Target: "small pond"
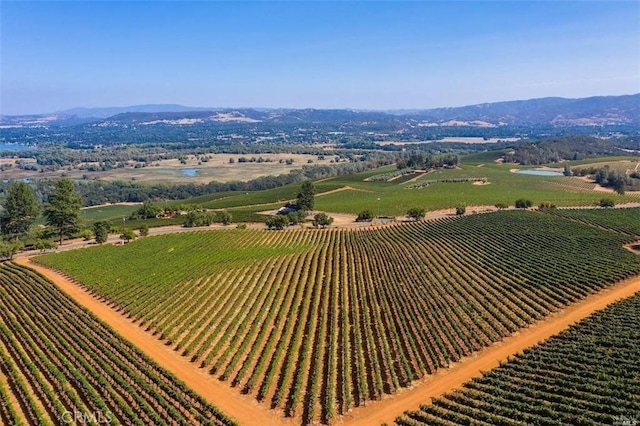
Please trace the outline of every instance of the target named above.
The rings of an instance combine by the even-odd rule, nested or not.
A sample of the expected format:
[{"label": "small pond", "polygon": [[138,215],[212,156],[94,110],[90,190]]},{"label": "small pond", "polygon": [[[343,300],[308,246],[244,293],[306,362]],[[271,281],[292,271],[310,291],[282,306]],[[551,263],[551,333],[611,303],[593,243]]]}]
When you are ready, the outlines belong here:
[{"label": "small pond", "polygon": [[190,177],[194,177],[197,175],[198,171],[198,169],[192,168],[184,168],[186,169],[181,169],[181,174],[182,172],[183,176]]},{"label": "small pond", "polygon": [[515,173],[522,174],[541,176],[564,176],[563,172],[559,172],[541,169],[521,169]]}]

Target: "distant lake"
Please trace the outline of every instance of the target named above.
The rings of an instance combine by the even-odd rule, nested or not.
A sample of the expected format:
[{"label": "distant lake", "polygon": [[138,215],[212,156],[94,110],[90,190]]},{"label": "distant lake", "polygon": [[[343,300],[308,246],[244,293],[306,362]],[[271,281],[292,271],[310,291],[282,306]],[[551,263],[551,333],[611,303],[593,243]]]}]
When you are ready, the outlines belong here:
[{"label": "distant lake", "polygon": [[181,169],[183,176],[190,177],[194,177],[197,175],[198,171],[198,169],[192,168],[187,168],[185,169]]},{"label": "distant lake", "polygon": [[529,169],[527,170],[519,170],[515,173],[522,174],[532,175],[543,176],[563,176],[565,175],[561,172],[551,171],[547,170]]},{"label": "distant lake", "polygon": [[1,144],[0,142],[0,151],[21,151],[31,149],[34,147],[30,146],[15,144]]}]

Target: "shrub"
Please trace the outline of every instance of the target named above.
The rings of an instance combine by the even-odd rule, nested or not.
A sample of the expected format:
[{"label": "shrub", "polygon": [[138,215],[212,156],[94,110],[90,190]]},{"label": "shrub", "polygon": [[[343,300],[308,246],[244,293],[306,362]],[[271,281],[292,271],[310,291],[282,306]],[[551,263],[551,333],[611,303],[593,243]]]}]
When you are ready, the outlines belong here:
[{"label": "shrub", "polygon": [[410,209],[407,212],[407,216],[413,219],[414,220],[419,220],[424,218],[425,216],[425,209],[415,207]]},{"label": "shrub", "polygon": [[369,210],[364,210],[359,213],[356,219],[356,222],[365,222],[372,221],[373,219],[373,213]]},{"label": "shrub", "polygon": [[525,209],[530,208],[533,204],[531,200],[525,199],[517,199],[515,203],[515,207],[521,209]]},{"label": "shrub", "polygon": [[611,208],[615,206],[615,202],[612,199],[608,198],[604,198],[600,200],[599,205],[600,207],[607,208]]}]

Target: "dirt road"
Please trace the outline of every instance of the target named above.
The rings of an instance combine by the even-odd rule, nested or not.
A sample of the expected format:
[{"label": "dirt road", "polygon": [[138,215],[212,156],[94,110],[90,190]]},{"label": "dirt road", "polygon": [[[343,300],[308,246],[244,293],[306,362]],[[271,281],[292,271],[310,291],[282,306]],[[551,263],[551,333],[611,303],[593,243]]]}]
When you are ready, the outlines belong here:
[{"label": "dirt road", "polygon": [[380,425],[383,421],[392,424],[395,418],[407,410],[417,410],[421,404],[429,403],[431,397],[436,397],[460,387],[464,383],[475,377],[481,377],[481,372],[496,368],[501,361],[556,334],[582,319],[614,302],[631,296],[640,290],[640,276],[614,285],[540,321],[521,331],[454,364],[449,369],[441,371],[425,379],[412,389],[404,390],[381,401],[371,402],[365,407],[355,409],[343,418],[343,425],[356,426]]},{"label": "dirt road", "polygon": [[281,412],[269,410],[267,406],[259,404],[254,398],[242,395],[237,389],[230,388],[228,384],[218,381],[215,377],[183,357],[122,314],[109,307],[82,288],[56,272],[32,263],[27,259],[22,258],[15,261],[20,264],[28,266],[43,274],[77,302],[88,309],[123,337],[134,344],[159,365],[169,371],[212,404],[242,425],[296,425],[300,423],[283,417]]}]

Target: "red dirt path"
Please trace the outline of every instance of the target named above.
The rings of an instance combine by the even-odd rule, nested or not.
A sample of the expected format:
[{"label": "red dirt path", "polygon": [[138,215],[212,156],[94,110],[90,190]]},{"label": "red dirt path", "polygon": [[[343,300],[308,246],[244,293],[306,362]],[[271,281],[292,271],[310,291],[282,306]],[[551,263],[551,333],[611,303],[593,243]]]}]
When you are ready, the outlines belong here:
[{"label": "red dirt path", "polygon": [[498,366],[500,362],[558,333],[596,311],[604,308],[614,302],[630,297],[640,290],[640,276],[618,283],[584,299],[510,336],[502,341],[483,349],[453,365],[450,369],[441,370],[434,375],[427,377],[412,389],[404,390],[381,401],[371,402],[365,407],[355,409],[343,418],[343,424],[353,426],[378,425],[384,422],[392,424],[395,418],[407,410],[417,410],[421,404],[428,404],[431,398],[440,396],[457,388],[474,377],[481,377],[481,372],[490,370]]},{"label": "red dirt path", "polygon": [[208,370],[203,370],[162,342],[122,314],[99,300],[84,289],[59,273],[32,263],[27,258],[16,259],[16,263],[30,267],[43,274],[77,302],[88,309],[123,337],[134,344],[156,363],[170,372],[209,402],[241,425],[278,425],[299,424],[288,418],[284,418],[281,412],[271,410],[266,406],[260,404],[252,397],[242,395],[238,390],[230,387],[227,383],[218,381],[215,376],[208,374]]},{"label": "red dirt path", "polygon": [[[460,387],[464,383],[472,378],[481,376],[481,372],[497,367],[499,363],[527,348],[535,345],[582,319],[614,302],[631,296],[640,290],[640,276],[616,284],[566,308],[514,334],[502,341],[481,350],[446,369],[441,370],[419,382],[412,389],[403,389],[393,395],[389,395],[380,401],[368,402],[366,406],[357,408],[335,422],[347,425],[378,425],[384,422],[391,423],[406,410],[417,410],[420,404],[429,403],[431,397],[436,397]],[[285,418],[280,411],[270,410],[251,397],[245,396],[193,364],[119,312],[105,304],[75,283],[55,271],[34,264],[23,258],[15,262],[30,267],[43,274],[80,304],[84,306],[128,340],[133,343],[158,364],[169,371],[212,404],[242,425],[290,425],[299,424],[300,419]]]}]

